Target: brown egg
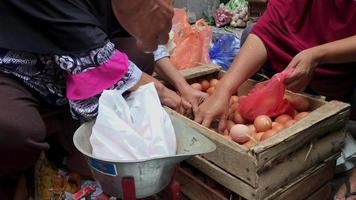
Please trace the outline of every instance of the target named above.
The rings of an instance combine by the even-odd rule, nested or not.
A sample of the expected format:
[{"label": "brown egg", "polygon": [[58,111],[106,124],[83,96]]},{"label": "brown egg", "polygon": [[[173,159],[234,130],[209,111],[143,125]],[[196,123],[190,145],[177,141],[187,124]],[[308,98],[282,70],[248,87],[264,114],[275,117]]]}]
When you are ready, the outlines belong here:
[{"label": "brown egg", "polygon": [[212,87],[208,88],[207,92],[209,95],[210,96],[214,93],[215,89],[215,87]]},{"label": "brown egg", "polygon": [[284,129],[284,126],[281,124],[277,122],[272,122],[272,129],[277,131],[278,132]]},{"label": "brown egg", "polygon": [[287,121],[284,125],[284,127],[288,128],[289,127],[296,123],[296,120],[291,120]]},{"label": "brown egg", "polygon": [[248,122],[237,112],[235,112],[234,115],[234,122],[237,124],[245,124]]},{"label": "brown egg", "polygon": [[257,143],[252,140],[249,140],[249,141],[243,144],[243,146],[247,147],[245,148],[250,148],[254,146],[254,145]]},{"label": "brown egg", "polygon": [[242,124],[237,124],[233,126],[230,131],[230,135],[233,141],[238,142],[236,143],[242,144],[250,140],[252,133],[251,129],[247,126]]},{"label": "brown egg", "polygon": [[219,81],[216,79],[211,79],[210,82],[210,87],[215,87]]},{"label": "brown egg", "polygon": [[281,114],[283,115],[279,115],[275,120],[275,122],[276,122],[283,125],[284,124],[288,121],[294,118],[292,118],[292,117],[286,114]]},{"label": "brown egg", "polygon": [[277,133],[277,131],[272,129],[271,129],[267,131],[261,136],[261,141],[262,141],[268,138]]},{"label": "brown egg", "polygon": [[265,132],[260,132],[256,134],[255,133],[255,138],[257,141],[261,141],[261,138]]},{"label": "brown egg", "polygon": [[209,81],[205,80],[204,79],[201,83],[202,89],[202,91],[206,91],[210,86],[210,85]]},{"label": "brown egg", "polygon": [[230,106],[229,110],[231,111],[229,112],[237,112],[238,107],[238,103],[236,103],[238,102],[234,103]]},{"label": "brown egg", "polygon": [[235,104],[233,103],[238,103],[238,96],[233,95],[233,96],[230,97],[230,105]]},{"label": "brown egg", "polygon": [[294,120],[298,121],[303,118],[304,118],[309,115],[309,112],[301,112],[297,114],[294,118]]},{"label": "brown egg", "polygon": [[201,84],[197,83],[193,83],[192,85],[191,83],[191,87],[197,90],[201,91],[202,89],[202,88]]},{"label": "brown egg", "polygon": [[268,130],[272,128],[272,122],[271,118],[266,115],[261,115],[257,117],[256,118],[254,121],[254,125],[256,129],[257,132],[263,132]]}]

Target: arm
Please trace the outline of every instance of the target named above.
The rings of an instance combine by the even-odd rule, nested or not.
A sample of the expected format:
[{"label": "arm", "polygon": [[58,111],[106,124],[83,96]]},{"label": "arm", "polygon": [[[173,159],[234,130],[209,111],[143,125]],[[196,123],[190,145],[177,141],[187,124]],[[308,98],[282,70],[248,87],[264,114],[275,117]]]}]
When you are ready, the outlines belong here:
[{"label": "arm", "polygon": [[169,55],[168,51],[164,46],[160,45],[156,51],[154,52],[155,62],[156,60],[155,67],[155,71],[172,84],[180,93],[183,99],[184,99],[190,103],[192,107],[194,114],[197,110],[199,105],[200,104],[205,100],[208,95],[207,94],[200,91],[196,90],[189,85],[184,78],[169,59]]},{"label": "arm", "polygon": [[172,25],[173,11],[171,0],[112,0],[112,6],[114,13],[116,17],[120,23],[130,34],[136,38],[137,44],[142,50],[147,51],[152,51],[156,49],[158,44],[164,44],[168,42],[169,36],[168,34],[170,30]]},{"label": "arm", "polygon": [[[241,84],[245,82],[248,78],[258,71],[262,65],[266,62],[267,58],[267,51],[263,43],[260,38],[253,34],[249,34],[249,35],[246,41],[235,58],[231,66],[227,72],[222,78],[217,85],[215,91],[205,102],[200,105],[194,120],[204,126],[209,127],[211,123],[214,119],[220,119],[223,124],[226,120],[227,107],[229,104],[229,100],[230,96],[236,93]],[[226,126],[220,126],[223,128]]]},{"label": "arm", "polygon": [[288,89],[298,92],[304,90],[309,83],[316,67],[321,64],[331,64],[352,62],[356,61],[356,35],[347,38],[328,43],[310,48],[300,52],[294,57],[287,67],[288,68],[295,68],[293,74],[285,80]]}]

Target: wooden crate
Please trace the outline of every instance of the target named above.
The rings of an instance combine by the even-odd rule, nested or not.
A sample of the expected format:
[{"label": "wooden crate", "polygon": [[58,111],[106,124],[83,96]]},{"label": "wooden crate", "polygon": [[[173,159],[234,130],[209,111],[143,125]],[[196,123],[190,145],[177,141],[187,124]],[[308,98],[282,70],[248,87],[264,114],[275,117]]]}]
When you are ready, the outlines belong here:
[{"label": "wooden crate", "polygon": [[[276,191],[267,197],[260,199],[273,200],[317,200],[326,199],[330,196],[331,190],[330,180],[333,178],[335,163],[335,156],[331,157],[321,164],[306,171],[289,184],[277,189]],[[208,184],[203,180],[208,177],[202,177],[201,174],[196,174],[195,166],[190,168],[179,168],[176,178],[180,182],[182,193],[191,200],[198,200],[203,199],[210,200],[244,200],[246,199],[232,191],[228,192],[224,191],[225,194],[222,194],[221,189],[216,187],[216,184]],[[197,159],[203,162],[208,162],[208,166],[212,167],[207,174],[212,175],[212,173],[217,173],[220,177],[219,181],[226,185],[225,190],[229,188],[233,189],[237,182],[235,181],[227,175],[221,175],[221,173],[226,173],[209,162],[198,156]],[[252,196],[247,199],[254,199]],[[205,168],[204,172],[208,172]],[[220,180],[225,179],[224,182]]]},{"label": "wooden crate", "polygon": [[[303,95],[310,100],[313,111],[305,118],[288,128],[257,144],[249,149],[232,141],[227,140],[221,135],[173,111],[168,109],[172,114],[176,115],[214,142],[217,146],[216,151],[204,155],[204,158],[223,170],[236,179],[240,183],[234,186],[236,191],[243,196],[249,198],[261,199],[281,186],[286,184],[310,168],[319,164],[332,155],[340,152],[345,137],[344,126],[348,118],[350,112],[350,108],[349,104],[337,101],[333,101],[327,102],[323,100]],[[201,77],[190,74],[185,75],[188,82],[192,83],[200,81],[204,79],[219,78],[225,73],[221,71],[216,71],[210,74],[207,74]],[[248,79],[239,89],[239,95],[245,95],[253,88],[256,82]],[[301,95],[288,92],[288,95]],[[191,72],[198,75],[198,71],[194,72]],[[190,161],[195,165],[200,164]]]},{"label": "wooden crate", "polygon": [[200,170],[208,176],[215,180],[233,192],[239,195],[244,199],[253,200],[261,199],[266,200],[293,200],[316,199],[310,197],[314,196],[318,196],[316,192],[331,180],[333,176],[336,158],[336,156],[334,155],[319,165],[313,167],[296,177],[287,184],[287,183],[280,187],[275,189],[272,193],[266,194],[261,193],[258,189],[247,187],[243,184],[241,184],[241,180],[233,176],[217,166],[203,158],[199,156],[197,156],[189,161],[190,164]]}]

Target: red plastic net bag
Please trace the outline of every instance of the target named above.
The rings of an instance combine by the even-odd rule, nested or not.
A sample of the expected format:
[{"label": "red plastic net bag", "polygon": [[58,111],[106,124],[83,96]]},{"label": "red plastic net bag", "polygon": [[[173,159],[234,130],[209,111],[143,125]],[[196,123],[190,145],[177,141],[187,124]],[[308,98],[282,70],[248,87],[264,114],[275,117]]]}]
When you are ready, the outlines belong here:
[{"label": "red plastic net bag", "polygon": [[294,109],[286,99],[284,99],[285,89],[284,81],[293,71],[290,69],[274,75],[270,80],[260,83],[256,84],[255,88],[250,91],[246,98],[242,99],[239,105],[238,110],[241,116],[246,119],[252,121],[259,115],[266,115],[271,117],[275,117],[281,114],[285,113],[294,116]]},{"label": "red plastic net bag", "polygon": [[212,39],[212,31],[208,24],[202,19],[198,20],[193,27],[188,23],[187,18],[186,12],[175,8],[175,17],[173,18],[173,22],[174,42],[176,46],[170,58],[173,64],[179,69],[191,68],[199,65],[206,64],[210,63],[209,55],[209,51],[210,43]]}]

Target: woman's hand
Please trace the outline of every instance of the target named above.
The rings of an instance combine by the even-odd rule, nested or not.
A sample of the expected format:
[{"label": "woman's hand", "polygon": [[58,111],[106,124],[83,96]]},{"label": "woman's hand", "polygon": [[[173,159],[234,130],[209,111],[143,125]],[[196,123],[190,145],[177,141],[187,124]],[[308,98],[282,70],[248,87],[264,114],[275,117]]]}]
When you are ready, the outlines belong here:
[{"label": "woman's hand", "polygon": [[285,83],[288,89],[295,92],[299,92],[304,91],[305,87],[306,88],[310,81],[313,75],[314,71],[316,67],[319,63],[320,53],[317,48],[311,48],[300,52],[294,57],[287,67],[287,69],[290,68],[294,68],[292,75],[285,79]]},{"label": "woman's hand", "polygon": [[220,123],[219,127],[219,131],[221,131],[225,128],[225,124],[227,117],[229,101],[229,95],[220,95],[216,93],[213,93],[212,96],[208,97],[199,107],[197,111],[196,113],[195,111],[195,116],[194,120],[198,123],[200,123],[204,126],[206,127],[210,127],[210,126],[213,121],[213,120],[218,119]]},{"label": "woman's hand", "polygon": [[178,94],[171,90],[163,86],[162,88],[158,90],[158,94],[162,104],[171,108],[180,113],[184,115],[190,113],[191,113],[192,105],[187,101],[180,97]]},{"label": "woman's hand", "polygon": [[193,112],[196,113],[198,109],[198,107],[208,96],[208,94],[195,89],[190,86],[191,85],[186,84],[186,86],[179,90],[180,93],[182,98],[191,104]]}]

